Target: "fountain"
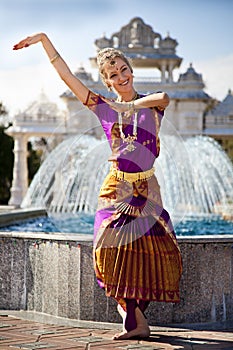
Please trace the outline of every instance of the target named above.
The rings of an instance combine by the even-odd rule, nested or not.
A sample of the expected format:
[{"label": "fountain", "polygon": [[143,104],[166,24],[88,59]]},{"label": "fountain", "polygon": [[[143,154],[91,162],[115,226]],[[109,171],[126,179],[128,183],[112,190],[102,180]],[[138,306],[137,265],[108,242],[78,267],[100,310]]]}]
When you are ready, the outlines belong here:
[{"label": "fountain", "polygon": [[[24,222],[21,226],[21,231],[0,232],[0,236],[4,247],[1,251],[1,258],[5,263],[2,275],[3,281],[10,265],[12,279],[3,289],[12,291],[11,297],[2,300],[2,306],[12,309],[32,310],[58,316],[83,320],[120,322],[113,300],[106,297],[101,289],[97,286],[92,265],[93,254],[92,249],[92,233],[94,213],[96,209],[98,192],[109,167],[107,160],[111,152],[107,141],[85,134],[68,138],[57,146],[44,161],[32,182],[22,204],[24,208],[45,207],[50,219],[61,232],[47,231],[25,230]],[[181,303],[177,305],[166,305],[159,303],[152,303],[148,312],[151,324],[199,324],[209,323],[213,326],[231,324],[233,307],[232,270],[232,222],[221,231],[218,221],[215,214],[219,204],[226,205],[233,199],[233,166],[219,144],[209,137],[197,136],[183,140],[178,136],[161,132],[161,153],[155,164],[155,171],[159,181],[165,208],[169,210],[176,226],[182,223],[184,234],[179,234],[178,239],[184,266],[181,284]],[[209,217],[215,229],[215,233],[205,231],[204,227],[209,227],[209,221],[205,219]],[[200,226],[193,226],[193,222],[184,218],[193,217],[200,218]],[[89,222],[90,231],[86,230],[83,220]],[[39,223],[44,228],[43,217]],[[20,269],[13,268],[18,265],[24,267]]]},{"label": "fountain", "polygon": [[[224,206],[233,201],[233,165],[219,144],[212,138],[205,136],[190,137],[184,140],[177,136],[161,134],[161,153],[155,164],[155,172],[161,187],[161,192],[165,208],[169,211],[176,225],[186,217],[193,216],[197,217],[210,215],[213,217],[219,205]],[[50,218],[56,222],[56,226],[63,232],[66,227],[65,220],[72,218],[78,220],[84,216],[93,218],[97,205],[98,193],[102,182],[109,169],[108,158],[110,154],[109,144],[103,139],[98,139],[86,134],[70,137],[57,146],[45,160],[32,182],[22,204],[22,208],[44,207],[47,211]]]}]

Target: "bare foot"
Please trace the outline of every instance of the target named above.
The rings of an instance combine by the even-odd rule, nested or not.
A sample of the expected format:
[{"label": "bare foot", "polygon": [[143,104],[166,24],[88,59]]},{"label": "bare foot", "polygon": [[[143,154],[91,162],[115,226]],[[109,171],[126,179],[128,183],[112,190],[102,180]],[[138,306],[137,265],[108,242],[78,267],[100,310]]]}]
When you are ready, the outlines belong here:
[{"label": "bare foot", "polygon": [[135,314],[137,323],[137,327],[134,329],[128,332],[125,330],[123,330],[123,332],[116,334],[113,338],[113,340],[124,340],[134,338],[142,339],[143,338],[148,338],[150,335],[150,329],[148,325],[147,321],[144,316],[140,309],[137,307],[135,310]]},{"label": "bare foot", "polygon": [[126,317],[126,313],[124,309],[122,308],[120,304],[118,304],[117,307],[117,309],[123,320],[123,332],[126,332],[126,330],[124,326],[125,321]]},{"label": "bare foot", "polygon": [[150,335],[150,331],[148,326],[148,329],[143,329],[139,327],[137,327],[137,328],[133,330],[128,332],[126,331],[124,331],[115,335],[112,339],[115,340],[120,340],[135,339],[144,339],[149,337]]}]

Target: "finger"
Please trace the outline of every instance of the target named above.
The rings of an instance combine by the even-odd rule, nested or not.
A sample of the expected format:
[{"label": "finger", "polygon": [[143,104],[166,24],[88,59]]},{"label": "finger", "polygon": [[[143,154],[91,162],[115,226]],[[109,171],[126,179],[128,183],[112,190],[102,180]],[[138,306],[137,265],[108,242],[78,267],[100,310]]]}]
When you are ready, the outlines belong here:
[{"label": "finger", "polygon": [[13,46],[13,50],[17,50],[22,48],[30,46],[29,45],[29,43],[24,40],[22,41],[21,41]]}]

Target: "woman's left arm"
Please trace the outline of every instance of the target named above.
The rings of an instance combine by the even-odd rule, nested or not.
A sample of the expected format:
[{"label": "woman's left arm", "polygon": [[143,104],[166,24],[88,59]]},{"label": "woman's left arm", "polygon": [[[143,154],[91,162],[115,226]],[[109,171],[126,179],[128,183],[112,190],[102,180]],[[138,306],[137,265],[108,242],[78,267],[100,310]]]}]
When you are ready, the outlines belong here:
[{"label": "woman's left arm", "polygon": [[159,93],[154,93],[140,98],[134,101],[128,102],[118,102],[102,97],[102,98],[106,103],[110,105],[111,108],[118,112],[124,113],[123,112],[130,114],[136,110],[138,110],[142,108],[150,108],[155,107],[160,110],[163,111],[169,104],[169,100],[170,102],[169,96],[164,92],[157,92]]},{"label": "woman's left arm", "polygon": [[134,106],[132,106],[136,109],[157,107],[160,110],[164,110],[169,104],[170,99],[169,98],[168,94],[164,92],[157,92],[159,93],[154,93],[140,98],[134,101]]}]

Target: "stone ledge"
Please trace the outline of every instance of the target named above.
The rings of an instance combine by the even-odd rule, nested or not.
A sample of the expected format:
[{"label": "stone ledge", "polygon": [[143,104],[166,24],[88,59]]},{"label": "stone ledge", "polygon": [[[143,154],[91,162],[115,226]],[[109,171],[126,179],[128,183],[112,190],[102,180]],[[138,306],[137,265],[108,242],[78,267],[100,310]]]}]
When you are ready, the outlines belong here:
[{"label": "stone ledge", "polygon": [[43,208],[36,208],[32,209],[14,209],[7,212],[0,213],[0,227],[4,227],[21,221],[24,220],[33,218],[38,217],[47,216],[47,213],[45,209]]}]

